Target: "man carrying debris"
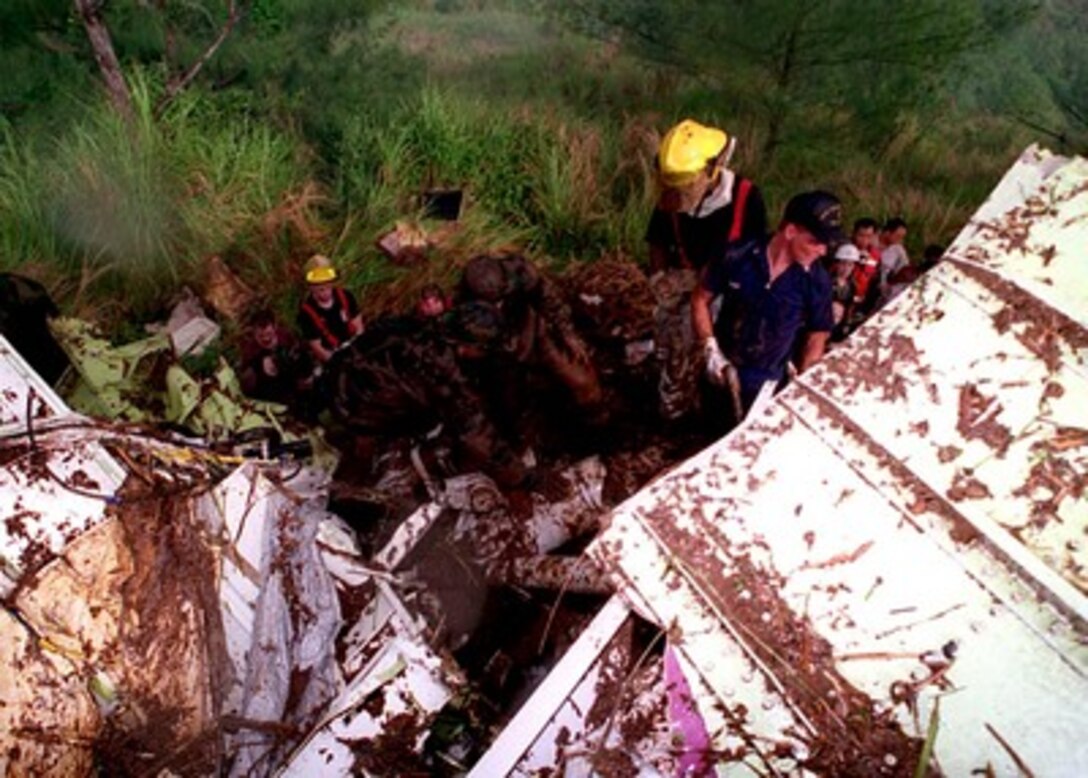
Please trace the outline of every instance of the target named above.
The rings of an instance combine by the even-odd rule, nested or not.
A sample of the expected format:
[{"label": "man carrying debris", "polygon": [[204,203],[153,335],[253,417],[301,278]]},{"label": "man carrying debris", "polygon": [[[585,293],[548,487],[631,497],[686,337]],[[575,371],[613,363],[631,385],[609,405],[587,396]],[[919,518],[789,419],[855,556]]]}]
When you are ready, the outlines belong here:
[{"label": "man carrying debris", "polygon": [[307,263],[305,273],[307,293],[300,305],[296,322],[315,360],[320,364],[326,363],[335,351],[363,331],[363,323],[358,304],[354,296],[337,282],[339,274],[328,258],[322,255],[315,255]]},{"label": "man carrying debris", "polygon": [[698,271],[712,259],[721,255],[728,243],[764,237],[767,230],[766,210],[760,190],[748,179],[738,175],[728,167],[736,141],[721,130],[686,119],[668,131],[660,144],[657,156],[658,171],[662,192],[649,224],[646,239],[649,244],[651,270],[655,272],[667,268],[690,268]]},{"label": "man carrying debris", "polygon": [[526,487],[531,473],[498,434],[485,412],[482,401],[460,367],[460,359],[474,358],[494,346],[502,331],[497,311],[482,303],[470,303],[457,306],[435,326],[426,326],[405,316],[378,321],[333,356],[326,365],[323,382],[334,415],[354,437],[385,444],[397,439],[424,440],[441,425],[443,436],[453,442],[454,466],[459,472],[481,470],[505,490],[518,490]]},{"label": "man carrying debris", "polygon": [[[598,375],[585,343],[574,328],[570,310],[557,286],[524,257],[518,255],[476,256],[465,267],[460,286],[460,299],[490,305],[500,316],[503,334],[499,355],[516,369],[503,383],[515,384],[525,373],[524,366],[540,367],[566,387],[578,407],[593,414],[601,410],[602,393]],[[513,400],[517,405],[528,398]]]},{"label": "man carrying debris", "polygon": [[[802,372],[822,356],[832,327],[831,284],[826,270],[817,262],[830,248],[846,240],[842,230],[842,205],[834,195],[818,190],[797,195],[789,201],[779,228],[771,237],[739,244],[729,249],[724,256],[708,265],[692,297],[693,326],[704,347],[707,375],[712,385],[728,388],[738,422],[766,382],[782,382],[797,339],[804,334],[799,368]],[[721,310],[716,322],[711,319],[711,301],[718,295],[723,296]]]}]

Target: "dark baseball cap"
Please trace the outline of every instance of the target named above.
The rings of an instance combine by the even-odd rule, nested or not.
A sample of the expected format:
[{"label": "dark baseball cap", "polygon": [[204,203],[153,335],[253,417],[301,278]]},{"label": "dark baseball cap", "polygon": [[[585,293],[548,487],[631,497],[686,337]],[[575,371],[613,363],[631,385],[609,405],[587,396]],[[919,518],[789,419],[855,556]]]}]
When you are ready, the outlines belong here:
[{"label": "dark baseball cap", "polygon": [[783,216],[784,221],[806,229],[822,243],[832,246],[846,242],[846,237],[842,229],[843,221],[843,209],[840,200],[834,195],[826,191],[816,190],[795,195],[788,203]]}]

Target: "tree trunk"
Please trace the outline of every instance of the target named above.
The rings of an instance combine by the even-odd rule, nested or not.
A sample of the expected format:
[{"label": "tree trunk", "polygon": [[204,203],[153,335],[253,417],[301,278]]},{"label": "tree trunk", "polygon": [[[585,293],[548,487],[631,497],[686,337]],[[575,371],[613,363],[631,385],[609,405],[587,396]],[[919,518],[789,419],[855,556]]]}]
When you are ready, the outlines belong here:
[{"label": "tree trunk", "polygon": [[109,31],[101,15],[102,0],[73,0],[77,12],[83,22],[110,99],[116,110],[127,119],[131,119],[133,112],[131,95],[115,53]]}]

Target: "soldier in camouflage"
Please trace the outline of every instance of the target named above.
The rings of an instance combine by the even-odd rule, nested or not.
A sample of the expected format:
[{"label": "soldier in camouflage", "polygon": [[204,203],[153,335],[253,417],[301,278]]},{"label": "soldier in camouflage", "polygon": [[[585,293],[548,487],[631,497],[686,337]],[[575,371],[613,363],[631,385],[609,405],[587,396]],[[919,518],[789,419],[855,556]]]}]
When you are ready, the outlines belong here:
[{"label": "soldier in camouflage", "polygon": [[575,329],[571,317],[571,312],[559,287],[521,255],[475,256],[464,269],[459,295],[463,300],[483,302],[493,306],[501,313],[503,336],[501,350],[518,363],[540,366],[568,389],[576,404],[583,409],[598,409],[602,399],[599,379],[585,343]]},{"label": "soldier in camouflage", "polygon": [[375,322],[368,330],[335,355],[325,370],[325,387],[333,414],[353,436],[381,440],[410,438],[421,440],[441,424],[444,437],[452,441],[455,468],[460,471],[483,471],[505,490],[526,488],[531,474],[498,433],[488,417],[480,397],[461,368],[460,359],[478,355],[493,347],[501,331],[494,308],[478,303],[461,304],[434,324],[422,323],[412,317]]}]

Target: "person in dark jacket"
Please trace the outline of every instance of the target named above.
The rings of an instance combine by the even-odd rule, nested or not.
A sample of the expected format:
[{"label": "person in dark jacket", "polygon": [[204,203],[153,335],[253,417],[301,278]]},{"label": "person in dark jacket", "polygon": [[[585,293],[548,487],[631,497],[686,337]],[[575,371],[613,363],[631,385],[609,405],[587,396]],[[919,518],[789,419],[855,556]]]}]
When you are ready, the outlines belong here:
[{"label": "person in dark jacket", "polygon": [[[801,193],[789,201],[778,229],[769,239],[755,240],[732,247],[722,258],[708,265],[692,298],[693,325],[703,344],[707,376],[713,385],[724,386],[732,370],[738,376],[741,412],[748,409],[765,383],[783,381],[798,338],[803,338],[799,368],[802,372],[822,356],[833,327],[831,280],[818,260],[846,239],[842,231],[842,205],[834,195],[821,191]],[[711,301],[720,294],[723,300],[716,322],[711,319]]]}]

